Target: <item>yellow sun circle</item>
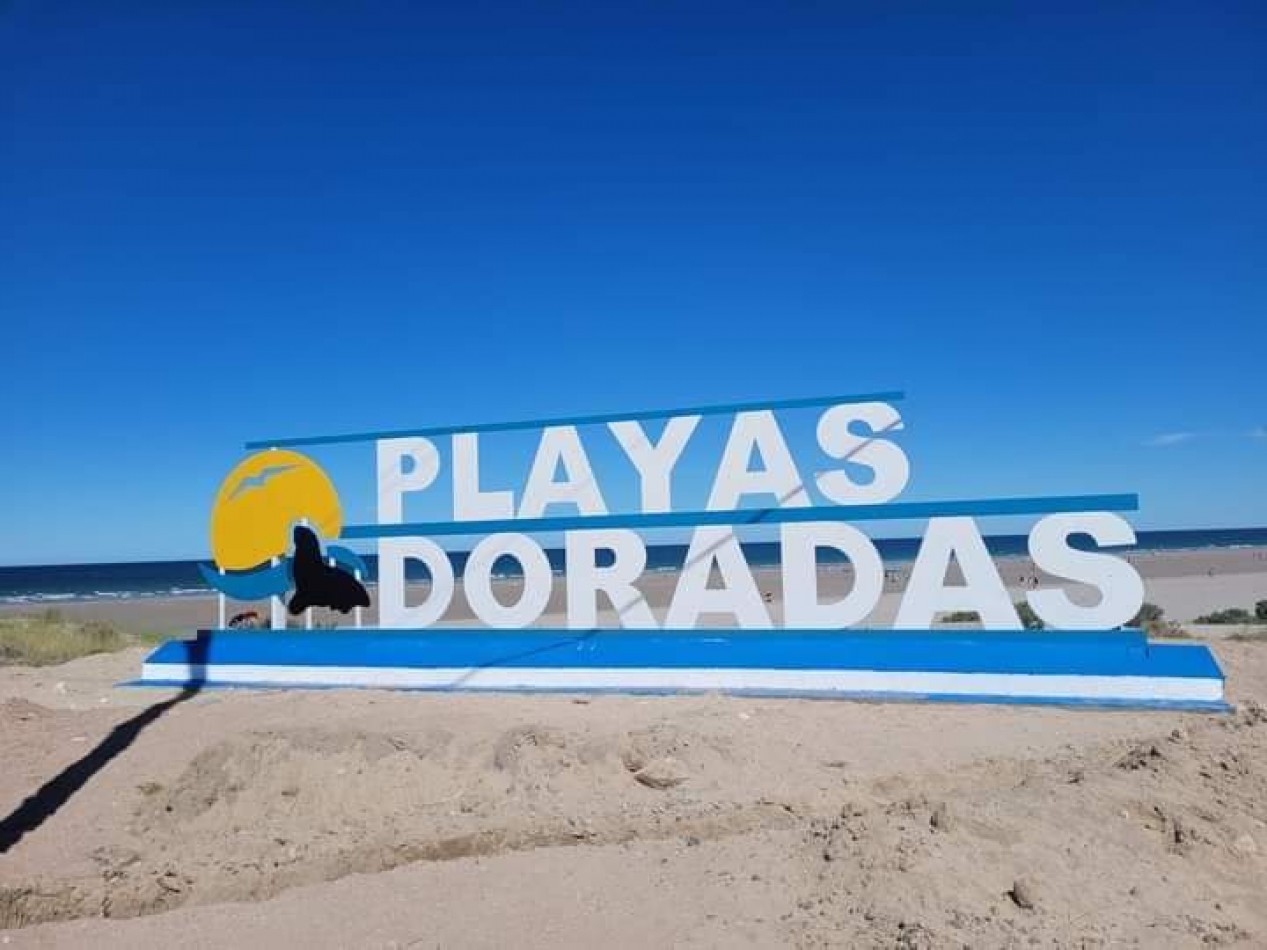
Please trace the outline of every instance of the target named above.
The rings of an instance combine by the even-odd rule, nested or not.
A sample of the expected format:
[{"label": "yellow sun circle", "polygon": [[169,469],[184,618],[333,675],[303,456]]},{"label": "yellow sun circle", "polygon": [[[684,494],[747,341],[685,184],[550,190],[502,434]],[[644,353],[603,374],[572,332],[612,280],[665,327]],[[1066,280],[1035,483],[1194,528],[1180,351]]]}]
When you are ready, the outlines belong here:
[{"label": "yellow sun circle", "polygon": [[224,570],[246,570],[266,564],[274,557],[281,557],[290,549],[292,525],[304,520],[324,539],[337,538],[342,529],[342,515],[337,493],[325,472],[306,456],[292,451],[275,449],[256,454],[239,463],[224,480],[216,497],[211,519],[211,547],[216,564]]}]

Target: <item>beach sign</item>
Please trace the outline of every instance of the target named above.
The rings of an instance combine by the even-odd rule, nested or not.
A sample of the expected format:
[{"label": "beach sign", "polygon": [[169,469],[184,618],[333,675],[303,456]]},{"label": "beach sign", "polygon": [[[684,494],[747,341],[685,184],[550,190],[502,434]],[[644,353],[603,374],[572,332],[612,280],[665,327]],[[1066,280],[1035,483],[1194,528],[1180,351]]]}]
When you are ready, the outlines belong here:
[{"label": "beach sign", "polygon": [[[1129,624],[1144,603],[1144,584],[1124,553],[1136,539],[1126,514],[1139,508],[1134,493],[906,501],[912,466],[902,441],[901,393],[891,392],[353,434],[257,440],[223,481],[212,507],[206,583],[220,595],[217,627],[162,645],[144,663],[140,683],[279,687],[362,686],[441,690],[680,692],[715,691],[769,695],[1224,708],[1222,672],[1204,644],[1152,643]],[[1043,628],[1028,630],[988,548],[983,523],[999,517],[1026,518],[1034,584],[1019,597]],[[374,520],[348,524],[335,482],[314,456],[356,442],[372,444]],[[725,427],[702,505],[675,501],[679,464],[706,418]],[[919,545],[900,589],[885,592],[890,573],[864,525],[888,521],[921,523]],[[668,529],[687,536],[684,555],[661,604],[646,597],[648,552],[645,533]],[[480,463],[492,442],[513,436],[534,443],[520,486],[488,485]],[[739,534],[756,528],[776,538],[778,600],[761,589]],[[634,510],[615,510],[599,456],[636,485]],[[781,419],[811,413],[811,448],[796,451]],[[823,592],[825,560],[848,572],[847,591]],[[407,513],[422,498],[449,511],[449,517],[415,521]],[[865,626],[887,599],[897,598],[891,626]],[[979,627],[944,626],[938,618],[963,611],[979,617]],[[268,603],[267,610],[229,613],[233,601]],[[314,610],[338,619],[335,628],[313,629]],[[445,622],[459,609],[471,619],[464,627]],[[450,547],[465,537],[469,552],[456,557]],[[510,563],[517,584],[499,582]],[[244,629],[243,617],[269,629]]]}]

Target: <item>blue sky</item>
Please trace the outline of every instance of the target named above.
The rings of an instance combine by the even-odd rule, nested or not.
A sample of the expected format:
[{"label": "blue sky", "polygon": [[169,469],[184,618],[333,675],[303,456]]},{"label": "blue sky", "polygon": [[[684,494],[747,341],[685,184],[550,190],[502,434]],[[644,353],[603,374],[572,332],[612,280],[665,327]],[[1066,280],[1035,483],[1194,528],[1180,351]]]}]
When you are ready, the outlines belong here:
[{"label": "blue sky", "polygon": [[[5,357],[0,379],[0,563],[204,556],[210,499],[249,438],[904,388],[911,499],[1138,490],[1137,528],[1267,525],[1267,178],[1267,18],[1260,4],[1049,5],[921,5],[781,4],[533,5],[17,2],[0,12],[0,297]],[[334,462],[350,507],[368,504],[369,462]],[[492,456],[490,478],[521,485],[527,471]],[[708,459],[683,477],[706,478]]]}]

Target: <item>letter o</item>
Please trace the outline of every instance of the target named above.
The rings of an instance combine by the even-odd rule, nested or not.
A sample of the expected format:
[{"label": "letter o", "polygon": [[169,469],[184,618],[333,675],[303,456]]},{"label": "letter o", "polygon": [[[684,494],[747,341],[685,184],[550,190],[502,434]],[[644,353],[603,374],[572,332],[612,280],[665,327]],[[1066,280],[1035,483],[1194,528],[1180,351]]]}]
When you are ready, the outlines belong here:
[{"label": "letter o", "polygon": [[[513,533],[503,533],[489,536],[480,541],[470,553],[463,575],[465,596],[477,618],[493,628],[520,628],[528,626],[540,617],[548,603],[553,583],[552,572],[547,556],[537,543],[525,535]],[[524,588],[518,601],[509,607],[500,603],[492,592],[492,567],[499,558],[506,555],[513,557],[521,566],[524,578]]]}]

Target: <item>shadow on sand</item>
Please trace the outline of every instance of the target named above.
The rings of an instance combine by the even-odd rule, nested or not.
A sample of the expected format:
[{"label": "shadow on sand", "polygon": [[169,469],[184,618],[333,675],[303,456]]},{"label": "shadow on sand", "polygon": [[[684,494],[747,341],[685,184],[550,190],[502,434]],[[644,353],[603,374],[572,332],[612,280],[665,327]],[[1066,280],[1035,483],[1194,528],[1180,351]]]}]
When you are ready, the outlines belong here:
[{"label": "shadow on sand", "polygon": [[28,833],[35,830],[67,803],[93,776],[129,747],[144,729],[174,707],[200,693],[205,677],[205,657],[200,655],[206,647],[197,641],[191,647],[191,666],[195,672],[190,682],[174,697],[152,705],[114,728],[95,748],[51,779],[29,796],[10,814],[0,822],[0,854],[6,853]]}]

